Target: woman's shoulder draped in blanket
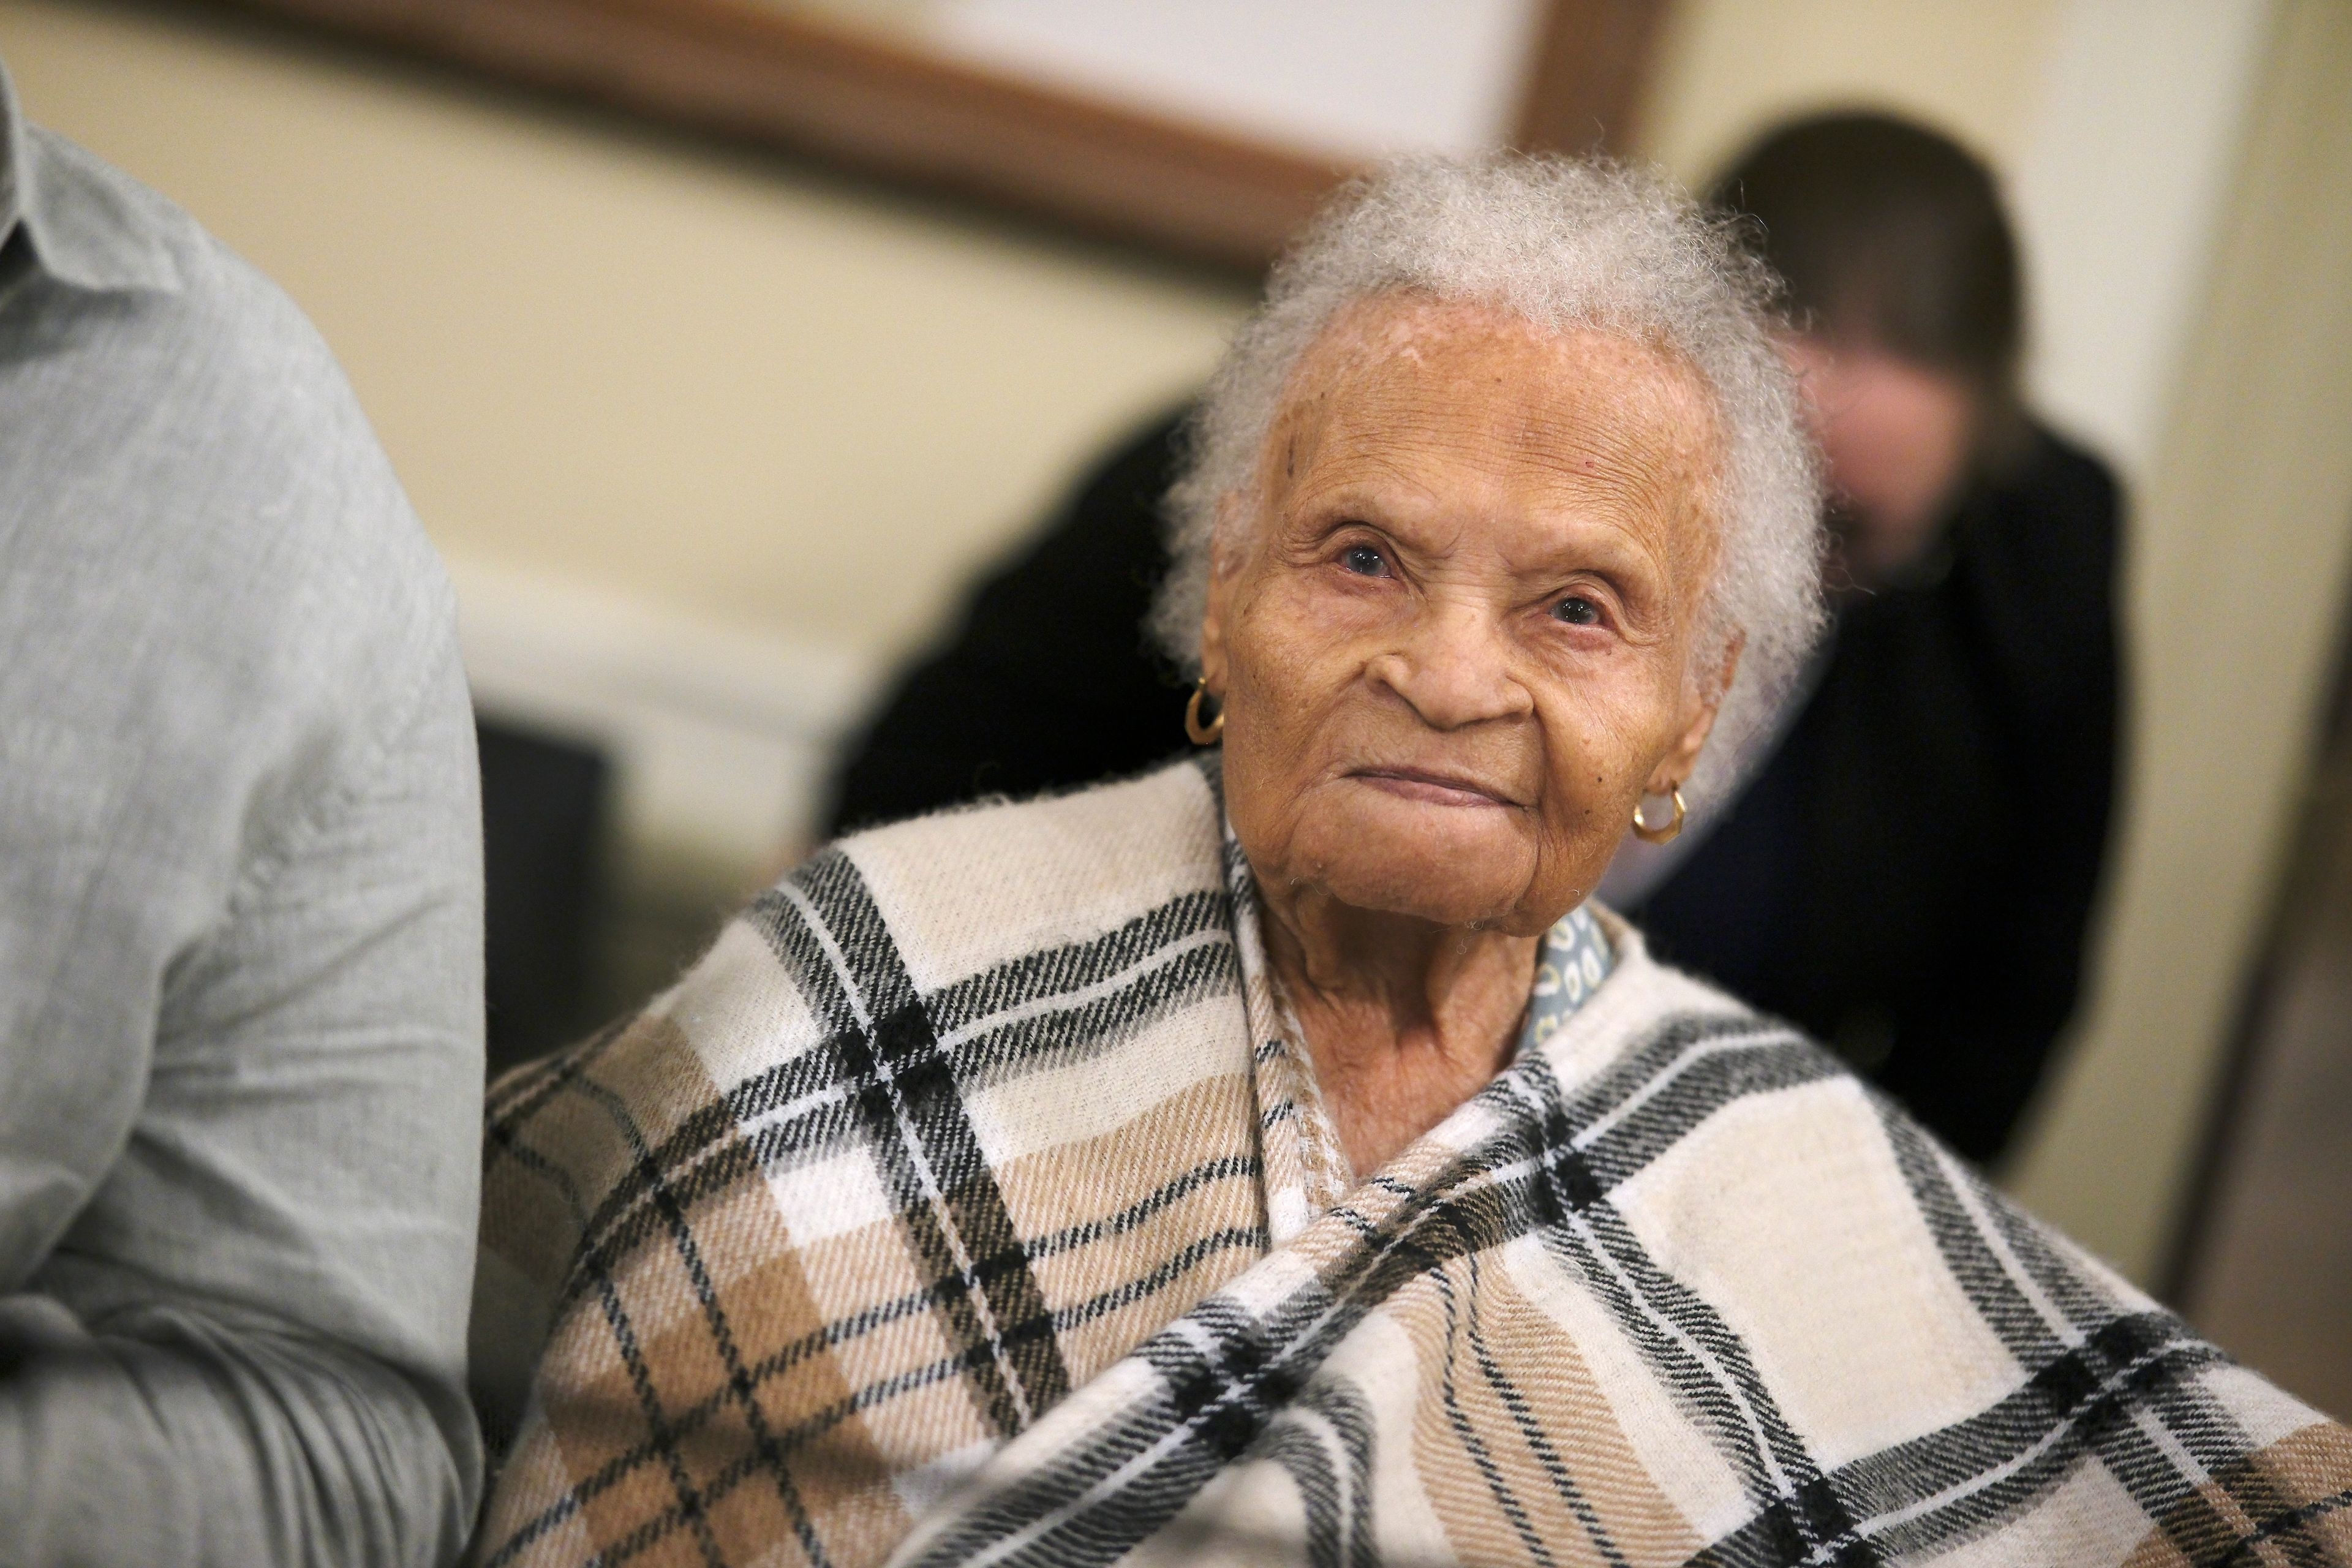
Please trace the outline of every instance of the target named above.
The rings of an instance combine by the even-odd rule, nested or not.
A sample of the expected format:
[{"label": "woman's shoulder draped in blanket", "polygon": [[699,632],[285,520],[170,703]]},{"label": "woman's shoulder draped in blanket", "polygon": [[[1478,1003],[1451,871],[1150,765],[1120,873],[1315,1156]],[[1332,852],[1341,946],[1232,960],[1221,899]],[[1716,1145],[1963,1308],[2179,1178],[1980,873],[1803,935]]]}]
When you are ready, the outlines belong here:
[{"label": "woman's shoulder draped in blanket", "polygon": [[1073,796],[939,815],[848,839],[752,902],[680,984],[625,1025],[505,1079],[490,1096],[476,1346],[486,1418],[509,1447],[475,1555],[489,1564],[1238,1562],[2302,1563],[2352,1556],[2352,1441],[2001,1200],[1975,1173],[1790,1029],[1654,963],[1617,922],[1618,965],[1581,1010],[1393,1163],[1291,1226],[1269,1221],[1269,1155],[1296,1104],[1268,1090],[1241,974],[1213,769],[1185,764]]}]

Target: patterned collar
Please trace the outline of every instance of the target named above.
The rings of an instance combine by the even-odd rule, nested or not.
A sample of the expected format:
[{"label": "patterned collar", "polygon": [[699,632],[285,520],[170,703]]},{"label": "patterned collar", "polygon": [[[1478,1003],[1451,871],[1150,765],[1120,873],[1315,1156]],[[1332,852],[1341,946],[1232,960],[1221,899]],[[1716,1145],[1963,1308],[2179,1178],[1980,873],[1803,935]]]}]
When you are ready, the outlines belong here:
[{"label": "patterned collar", "polygon": [[1616,952],[1587,903],[1571,910],[1547,932],[1538,959],[1528,1007],[1517,1048],[1523,1053],[1547,1040],[1595,992],[1615,966]]}]

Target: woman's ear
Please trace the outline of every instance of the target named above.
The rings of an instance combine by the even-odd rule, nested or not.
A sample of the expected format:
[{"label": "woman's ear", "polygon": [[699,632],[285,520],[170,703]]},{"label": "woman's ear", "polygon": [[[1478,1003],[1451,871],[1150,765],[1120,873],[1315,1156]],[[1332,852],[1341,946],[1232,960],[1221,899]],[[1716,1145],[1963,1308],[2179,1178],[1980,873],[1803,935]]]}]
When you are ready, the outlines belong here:
[{"label": "woman's ear", "polygon": [[1201,678],[1212,695],[1222,697],[1225,688],[1224,612],[1228,578],[1213,574],[1210,580],[1200,642]]},{"label": "woman's ear", "polygon": [[1221,698],[1225,690],[1226,630],[1231,605],[1231,590],[1237,575],[1242,499],[1237,492],[1228,492],[1218,503],[1210,552],[1210,566],[1201,641],[1202,675],[1211,693]]},{"label": "woman's ear", "polygon": [[1645,787],[1652,795],[1663,795],[1690,779],[1717,718],[1723,699],[1734,680],[1744,645],[1744,633],[1731,637],[1718,670],[1694,691],[1685,727],[1669,752],[1654,771]]}]

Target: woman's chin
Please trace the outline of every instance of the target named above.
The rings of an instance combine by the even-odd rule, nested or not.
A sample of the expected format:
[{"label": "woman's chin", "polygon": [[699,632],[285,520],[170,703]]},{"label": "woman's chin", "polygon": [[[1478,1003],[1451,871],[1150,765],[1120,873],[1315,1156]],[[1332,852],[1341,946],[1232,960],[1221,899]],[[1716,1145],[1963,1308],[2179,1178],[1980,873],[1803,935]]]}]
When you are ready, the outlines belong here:
[{"label": "woman's chin", "polygon": [[1313,868],[1313,879],[1333,897],[1349,906],[1414,917],[1444,925],[1516,926],[1534,872],[1537,845],[1529,815],[1515,808],[1433,805],[1360,791],[1358,799],[1344,803],[1317,802],[1310,805],[1295,862]]}]

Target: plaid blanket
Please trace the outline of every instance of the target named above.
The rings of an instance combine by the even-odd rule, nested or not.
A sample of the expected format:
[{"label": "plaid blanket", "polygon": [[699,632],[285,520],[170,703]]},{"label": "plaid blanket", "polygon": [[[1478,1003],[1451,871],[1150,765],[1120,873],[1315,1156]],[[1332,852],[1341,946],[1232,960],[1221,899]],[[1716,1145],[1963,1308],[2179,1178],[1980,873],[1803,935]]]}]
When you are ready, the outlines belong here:
[{"label": "plaid blanket", "polygon": [[847,840],[753,903],[680,985],[627,1025],[507,1079],[491,1094],[478,1344],[488,1418],[510,1441],[476,1553],[479,1563],[806,1564],[1167,1562],[1750,1563],[2308,1563],[2352,1557],[2352,1437],[2263,1383],[2024,1215],[1805,1039],[1647,958],[1635,932],[1608,921],[1618,962],[1585,1004],[1433,1131],[1366,1180],[1349,1173],[1266,980],[1245,864],[1223,838],[1213,771],[1185,765],[1071,797],[929,817]]}]

